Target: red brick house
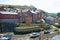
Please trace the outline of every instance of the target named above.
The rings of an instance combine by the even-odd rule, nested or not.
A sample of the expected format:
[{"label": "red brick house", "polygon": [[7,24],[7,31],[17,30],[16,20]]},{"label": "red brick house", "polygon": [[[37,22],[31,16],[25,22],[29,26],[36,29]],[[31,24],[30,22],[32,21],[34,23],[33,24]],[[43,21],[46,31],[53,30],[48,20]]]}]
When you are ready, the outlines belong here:
[{"label": "red brick house", "polygon": [[3,22],[17,22],[18,21],[17,17],[17,13],[9,12],[0,11],[0,20]]},{"label": "red brick house", "polygon": [[2,22],[20,22],[25,23],[23,22],[28,23],[33,23],[31,22],[36,21],[37,22],[38,20],[39,22],[42,17],[42,13],[38,11],[36,12],[31,12],[31,10],[27,8],[27,9],[18,10],[14,10],[18,12],[16,13],[17,12],[7,11],[0,11],[0,20],[2,20]]},{"label": "red brick house", "polygon": [[29,23],[27,22],[31,23],[32,22],[31,19],[32,21],[31,17],[32,18],[30,14],[31,14],[30,9],[24,9],[20,10],[20,12],[18,14],[19,17],[20,15],[20,22],[22,22]]}]

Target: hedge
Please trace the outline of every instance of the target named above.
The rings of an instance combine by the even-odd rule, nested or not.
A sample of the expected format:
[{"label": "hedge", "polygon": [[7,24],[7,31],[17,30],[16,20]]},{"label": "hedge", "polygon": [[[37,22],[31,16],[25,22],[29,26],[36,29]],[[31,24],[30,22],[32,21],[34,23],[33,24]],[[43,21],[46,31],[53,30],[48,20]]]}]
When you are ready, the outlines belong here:
[{"label": "hedge", "polygon": [[40,32],[40,28],[38,27],[33,27],[35,28],[30,28],[20,29],[16,29],[14,30],[14,34],[24,34],[34,32]]}]

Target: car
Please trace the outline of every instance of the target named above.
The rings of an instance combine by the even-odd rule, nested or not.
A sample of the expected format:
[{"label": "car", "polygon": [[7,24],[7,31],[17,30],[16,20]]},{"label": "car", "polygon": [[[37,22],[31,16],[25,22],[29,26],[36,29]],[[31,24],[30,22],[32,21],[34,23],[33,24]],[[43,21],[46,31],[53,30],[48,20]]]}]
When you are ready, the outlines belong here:
[{"label": "car", "polygon": [[31,38],[33,38],[38,37],[40,35],[37,33],[32,33],[30,34]]},{"label": "car", "polygon": [[50,33],[50,30],[44,30],[44,34],[46,34]]},{"label": "car", "polygon": [[12,40],[7,37],[1,37],[0,40]]},{"label": "car", "polygon": [[0,39],[1,40],[11,40],[12,35],[10,34],[4,34]]}]

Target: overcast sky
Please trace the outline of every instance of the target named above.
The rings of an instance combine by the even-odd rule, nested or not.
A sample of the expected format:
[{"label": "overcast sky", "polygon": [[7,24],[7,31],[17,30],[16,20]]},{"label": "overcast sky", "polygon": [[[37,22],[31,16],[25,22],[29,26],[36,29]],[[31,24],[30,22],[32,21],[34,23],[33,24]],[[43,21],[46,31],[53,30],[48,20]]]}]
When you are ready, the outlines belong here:
[{"label": "overcast sky", "polygon": [[54,13],[53,12],[55,13],[60,12],[60,0],[0,0],[0,4],[7,4],[20,5],[32,5],[39,9],[41,9],[50,13]]}]

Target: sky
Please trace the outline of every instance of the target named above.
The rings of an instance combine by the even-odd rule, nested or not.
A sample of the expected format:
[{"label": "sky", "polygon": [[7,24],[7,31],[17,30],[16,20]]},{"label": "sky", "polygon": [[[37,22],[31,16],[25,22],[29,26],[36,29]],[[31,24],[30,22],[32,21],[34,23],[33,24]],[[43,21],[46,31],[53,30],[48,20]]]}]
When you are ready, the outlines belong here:
[{"label": "sky", "polygon": [[0,0],[0,4],[6,4],[19,5],[29,5],[27,6],[32,5],[36,7],[36,8],[41,9],[47,12],[51,13],[55,13],[60,12],[60,7],[59,3],[60,5],[60,0]]}]

